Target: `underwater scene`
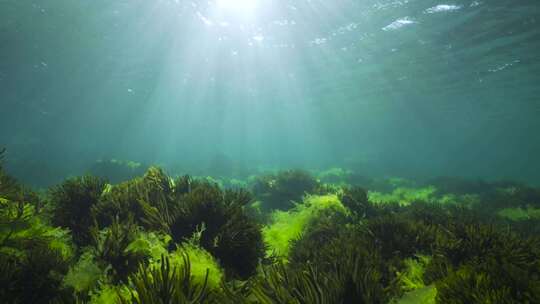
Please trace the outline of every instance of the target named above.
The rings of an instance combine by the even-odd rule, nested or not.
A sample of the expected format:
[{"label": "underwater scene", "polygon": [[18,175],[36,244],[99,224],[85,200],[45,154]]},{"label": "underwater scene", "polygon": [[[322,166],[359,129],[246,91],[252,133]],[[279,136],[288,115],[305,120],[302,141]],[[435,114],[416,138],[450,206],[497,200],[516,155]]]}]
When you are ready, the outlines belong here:
[{"label": "underwater scene", "polygon": [[0,0],[0,303],[183,304],[447,304],[540,304],[540,1],[534,0]]}]

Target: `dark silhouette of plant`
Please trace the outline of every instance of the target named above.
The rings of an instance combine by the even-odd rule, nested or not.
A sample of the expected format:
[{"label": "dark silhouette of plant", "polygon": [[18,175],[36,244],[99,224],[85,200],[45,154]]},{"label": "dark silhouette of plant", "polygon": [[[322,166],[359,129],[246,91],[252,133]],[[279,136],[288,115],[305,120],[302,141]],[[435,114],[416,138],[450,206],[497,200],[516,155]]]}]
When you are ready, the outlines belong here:
[{"label": "dark silhouette of plant", "polygon": [[[336,277],[341,287],[340,301],[335,303],[386,303],[394,293],[395,266],[383,259],[378,247],[372,243],[368,236],[369,232],[360,225],[347,226],[343,224],[337,224],[321,230],[316,229],[302,236],[300,240],[294,243],[291,254],[291,264],[300,265],[307,263],[313,263],[323,275]],[[322,232],[323,238],[318,240]]]},{"label": "dark silhouette of plant", "polygon": [[436,283],[437,291],[436,299],[438,303],[466,304],[473,303],[499,303],[504,304],[533,303],[537,302],[524,302],[518,301],[512,297],[510,286],[498,286],[493,277],[486,273],[478,272],[471,266],[461,267],[458,271],[451,273],[441,281]]},{"label": "dark silhouette of plant", "polygon": [[137,238],[138,229],[131,219],[122,223],[116,218],[109,227],[99,231],[97,227],[92,227],[92,232],[93,246],[92,251],[96,261],[100,264],[102,269],[109,269],[108,274],[114,283],[124,282],[130,274],[135,272],[140,264],[144,262],[146,257],[134,252],[126,250],[131,243]]},{"label": "dark silhouette of plant", "polygon": [[35,207],[22,201],[16,202],[0,198],[0,299],[9,303],[47,303],[63,293],[62,286],[62,277],[67,272],[71,256],[71,251],[64,237],[67,232],[46,225],[36,212]]},{"label": "dark silhouette of plant", "polygon": [[216,246],[208,249],[211,253],[215,255],[226,268],[226,274],[232,277],[246,278],[254,274],[257,266],[265,250],[261,233],[261,227],[246,215],[243,209],[245,205],[251,201],[251,194],[243,190],[227,190],[224,194],[225,216],[227,220],[221,227],[216,237]]},{"label": "dark silhouette of plant", "polygon": [[397,257],[401,259],[414,256],[417,253],[431,253],[431,245],[434,243],[437,231],[437,227],[424,224],[420,222],[416,222],[406,218],[394,215],[388,215],[375,218],[367,222],[366,227],[368,233],[366,235],[371,244],[378,249],[384,259],[387,260]]},{"label": "dark silhouette of plant", "polygon": [[0,150],[0,198],[16,202],[22,202],[31,203],[37,208],[41,207],[41,201],[36,193],[20,184],[16,179],[7,174],[4,170],[2,166],[3,156],[4,158],[5,148]]},{"label": "dark silhouette of plant", "polygon": [[225,269],[228,276],[246,278],[254,273],[258,263],[264,254],[264,247],[259,225],[246,215],[243,208],[251,199],[249,192],[242,190],[228,190],[224,192],[215,184],[204,181],[191,181],[189,187],[184,188],[186,192],[178,198],[177,208],[174,212],[175,216],[170,226],[170,231],[174,240],[179,243],[190,237],[196,232],[200,232],[199,244],[217,258]]},{"label": "dark silhouette of plant", "polygon": [[[457,224],[438,236],[436,244],[436,257],[428,266],[431,270],[431,276],[439,281],[436,286],[440,292],[437,297],[443,303],[536,303],[540,301],[540,241],[536,238],[523,238],[511,232],[499,229],[491,225],[475,224]],[[474,298],[476,302],[469,302]]]},{"label": "dark silhouette of plant", "polygon": [[61,184],[52,188],[49,192],[50,201],[53,209],[52,222],[54,225],[70,229],[75,243],[80,246],[88,245],[90,241],[90,228],[94,222],[91,213],[92,207],[96,205],[106,185],[105,181],[99,178],[90,176],[85,176],[67,179]]},{"label": "dark silhouette of plant", "polygon": [[257,301],[256,303],[267,304],[334,304],[341,303],[342,286],[340,281],[334,276],[318,272],[315,265],[310,265],[297,269],[278,263],[264,268],[261,277],[256,279],[251,291]]},{"label": "dark silhouette of plant", "polygon": [[[110,225],[113,219],[117,217],[122,221],[128,220],[131,217],[135,219],[138,224],[146,228],[154,229],[157,228],[150,223],[144,220],[145,216],[144,204],[148,204],[151,207],[158,207],[159,203],[168,204],[173,193],[173,186],[168,176],[160,169],[156,167],[150,167],[147,171],[144,176],[133,179],[114,186],[104,192],[98,203],[92,208],[92,212],[98,223],[102,227]],[[162,223],[157,226],[162,226]]]},{"label": "dark silhouette of plant", "polygon": [[309,173],[302,170],[286,170],[274,175],[268,175],[256,178],[252,186],[252,190],[256,198],[264,202],[264,207],[267,209],[277,209],[286,210],[291,208],[294,206],[293,201],[299,202],[306,193],[312,193],[317,189],[318,183]]},{"label": "dark silhouette of plant", "polygon": [[345,187],[340,194],[339,198],[343,205],[349,209],[353,215],[362,218],[369,218],[378,215],[380,211],[377,207],[368,200],[367,192],[363,188],[357,187]]}]

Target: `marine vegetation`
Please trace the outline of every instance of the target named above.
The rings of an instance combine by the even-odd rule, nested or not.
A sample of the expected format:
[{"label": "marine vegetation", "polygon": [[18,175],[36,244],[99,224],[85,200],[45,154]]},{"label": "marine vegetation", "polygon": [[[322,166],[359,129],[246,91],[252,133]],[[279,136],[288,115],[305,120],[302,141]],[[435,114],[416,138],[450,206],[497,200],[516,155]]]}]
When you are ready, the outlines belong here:
[{"label": "marine vegetation", "polygon": [[175,265],[171,265],[169,258],[163,256],[159,264],[148,267],[140,267],[138,272],[131,277],[132,290],[130,288],[130,299],[125,299],[121,296],[119,296],[121,303],[134,303],[141,304],[148,303],[165,304],[204,303],[209,301],[210,294],[207,288],[207,283],[208,271],[206,274],[204,281],[200,284],[193,281],[191,273],[191,266],[188,255],[183,255],[183,264],[179,267]]},{"label": "marine vegetation", "polygon": [[5,172],[0,163],[0,296],[4,303],[269,303],[297,304],[326,303],[540,303],[540,240],[537,235],[540,218],[536,216],[539,205],[539,189],[515,183],[470,182],[443,178],[431,184],[420,184],[398,179],[373,180],[362,185],[321,184],[305,172],[293,170],[255,178],[251,192],[243,188],[224,188],[210,178],[196,178],[186,175],[171,177],[160,168],[151,167],[141,176],[115,184],[108,184],[98,177],[86,176],[70,178],[41,195],[23,186]]},{"label": "marine vegetation", "polygon": [[198,237],[198,243],[216,257],[225,268],[227,275],[234,277],[246,278],[254,273],[259,261],[263,257],[264,251],[260,226],[252,218],[248,217],[244,207],[252,201],[251,194],[244,190],[223,190],[216,184],[203,180],[195,180],[187,176],[181,176],[174,180],[169,177],[160,169],[151,167],[143,177],[128,181],[112,187],[102,195],[100,200],[93,209],[93,213],[98,223],[104,226],[110,225],[113,218],[118,218],[124,221],[131,218],[136,219],[136,223],[145,229],[158,231],[170,235],[174,244],[180,244],[194,236]]},{"label": "marine vegetation", "polygon": [[268,266],[262,269],[262,274],[259,278],[255,279],[251,291],[257,303],[265,304],[280,303],[303,304],[303,303],[324,304],[340,303],[340,299],[342,288],[336,276],[327,276],[318,272],[316,268],[312,265],[308,265],[300,269],[295,269],[287,267],[281,263]]},{"label": "marine vegetation", "polygon": [[45,216],[34,205],[24,201],[25,195],[18,195],[15,191],[22,191],[23,187],[18,184],[16,180],[6,175],[0,166],[1,185],[0,195],[0,298],[7,303],[44,303],[63,298],[66,294],[62,287],[62,278],[67,273],[73,254],[73,250],[68,232],[60,227],[53,227],[48,224]]},{"label": "marine vegetation", "polygon": [[349,209],[356,217],[372,217],[378,214],[380,208],[373,204],[369,201],[367,191],[360,187],[344,187],[339,195],[339,198],[343,205]]},{"label": "marine vegetation", "polygon": [[136,271],[139,264],[143,262],[146,256],[142,252],[134,250],[130,250],[129,246],[136,240],[138,232],[138,228],[130,219],[124,223],[120,223],[116,218],[109,227],[99,230],[94,226],[92,232],[92,244],[90,249],[95,260],[101,269],[106,269],[107,274],[113,283],[125,282],[127,276]]},{"label": "marine vegetation", "polygon": [[244,190],[228,190],[222,191],[217,185],[206,182],[190,181],[189,185],[184,194],[180,194],[178,198],[174,217],[170,223],[170,232],[175,242],[179,243],[196,233],[200,234],[199,241],[200,245],[218,258],[225,268],[228,275],[235,277],[248,277],[254,273],[259,261],[263,256],[264,246],[260,229],[260,225],[246,215],[243,207],[252,200],[250,193]]},{"label": "marine vegetation", "polygon": [[293,202],[299,202],[306,193],[313,193],[319,185],[318,181],[313,178],[308,172],[300,170],[287,170],[274,174],[270,174],[258,177],[254,180],[251,187],[254,194],[257,199],[263,202],[266,209],[275,209],[286,210],[291,208],[294,206]]},{"label": "marine vegetation", "polygon": [[74,242],[79,245],[88,244],[91,238],[90,233],[90,228],[93,224],[93,219],[91,215],[91,209],[97,204],[106,184],[105,180],[91,176],[84,176],[65,180],[62,184],[54,187],[49,191],[50,203],[52,210],[52,222],[54,225],[69,229],[71,231]]},{"label": "marine vegetation", "polygon": [[336,195],[328,195],[322,196],[312,195],[305,198],[302,204],[297,204],[296,207],[288,211],[275,210],[271,215],[272,219],[270,224],[263,228],[263,235],[265,243],[267,247],[267,255],[281,258],[287,260],[292,242],[300,238],[309,226],[310,223],[322,217],[325,213],[334,216],[344,215],[347,211],[339,200]]},{"label": "marine vegetation", "polygon": [[42,200],[35,192],[21,184],[14,178],[5,172],[2,163],[6,151],[5,147],[4,149],[0,149],[0,197],[7,200],[17,202],[26,202],[31,204],[35,206],[39,210],[43,204]]}]

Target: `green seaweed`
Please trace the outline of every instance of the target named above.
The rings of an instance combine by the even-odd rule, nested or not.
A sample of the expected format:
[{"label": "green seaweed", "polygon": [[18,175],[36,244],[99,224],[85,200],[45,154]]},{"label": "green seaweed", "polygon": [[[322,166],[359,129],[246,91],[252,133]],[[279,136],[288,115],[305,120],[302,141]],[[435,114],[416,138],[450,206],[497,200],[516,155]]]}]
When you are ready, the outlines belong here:
[{"label": "green seaweed", "polygon": [[139,251],[128,250],[130,245],[136,240],[139,233],[138,228],[132,220],[121,223],[117,217],[109,227],[99,230],[97,226],[92,228],[92,236],[93,240],[91,249],[96,261],[102,269],[107,269],[107,273],[113,283],[125,282],[128,276],[136,271],[139,264],[144,262],[148,256]]},{"label": "green seaweed", "polygon": [[266,304],[280,303],[297,304],[305,304],[309,303],[318,304],[327,304],[340,303],[342,288],[338,279],[318,272],[314,266],[309,265],[303,269],[294,269],[286,267],[283,263],[279,263],[263,269],[261,277],[256,279],[251,291],[257,303]]},{"label": "green seaweed", "polygon": [[292,242],[300,238],[307,228],[310,221],[314,220],[326,211],[346,213],[347,209],[342,204],[336,195],[330,195],[320,196],[312,195],[305,198],[302,204],[297,204],[295,208],[286,212],[277,210],[272,213],[272,220],[271,224],[263,228],[263,237],[267,248],[267,256],[276,256],[281,258],[287,260]]},{"label": "green seaweed", "polygon": [[[534,233],[536,207],[537,190],[523,185],[506,183],[463,183],[459,181],[445,187],[444,182],[419,187],[407,181],[386,181],[386,188],[395,190],[380,201],[360,187],[307,182],[311,177],[292,171],[259,178],[268,184],[257,190],[258,201],[245,189],[225,189],[210,178],[199,179],[184,175],[173,179],[156,167],[152,167],[143,175],[116,185],[109,185],[97,178],[86,176],[68,179],[48,192],[48,204],[43,207],[38,196],[4,173],[0,164],[0,291],[0,298],[12,303],[297,303],[540,303],[540,241]],[[271,199],[295,196],[298,203],[289,202],[268,214]],[[383,188],[382,180],[365,182]],[[311,186],[301,191],[302,180]]]},{"label": "green seaweed", "polygon": [[38,303],[50,301],[68,294],[62,286],[62,278],[67,273],[73,254],[73,250],[68,232],[58,227],[49,226],[40,213],[38,213],[34,205],[21,201],[12,201],[2,198],[0,202],[0,269],[0,298],[16,303]]},{"label": "green seaweed", "polygon": [[182,266],[172,265],[169,257],[163,256],[159,264],[146,268],[141,265],[137,273],[130,277],[130,299],[126,299],[120,294],[119,298],[122,303],[146,304],[144,303],[168,304],[207,303],[211,301],[211,293],[207,288],[207,284],[208,270],[203,283],[198,283],[194,282],[191,272],[191,265],[188,253],[182,256]]}]

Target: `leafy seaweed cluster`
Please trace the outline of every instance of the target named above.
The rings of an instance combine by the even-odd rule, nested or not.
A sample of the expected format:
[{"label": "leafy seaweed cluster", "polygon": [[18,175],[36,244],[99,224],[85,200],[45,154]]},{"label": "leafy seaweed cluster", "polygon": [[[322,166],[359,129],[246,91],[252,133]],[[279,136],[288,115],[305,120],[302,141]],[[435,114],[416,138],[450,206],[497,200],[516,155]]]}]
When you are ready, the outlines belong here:
[{"label": "leafy seaweed cluster", "polygon": [[159,264],[154,266],[146,267],[140,266],[139,271],[131,277],[131,283],[133,287],[130,291],[130,296],[128,300],[119,295],[120,303],[131,303],[142,304],[146,303],[167,304],[202,303],[209,302],[210,295],[207,286],[208,272],[206,272],[204,281],[200,284],[194,282],[191,273],[191,265],[187,254],[182,255],[183,261],[183,265],[179,267],[175,265],[171,265],[170,259],[163,255]]},{"label": "leafy seaweed cluster", "polygon": [[[284,303],[540,303],[540,242],[534,228],[540,221],[533,216],[540,201],[539,189],[512,183],[467,182],[455,179],[442,179],[423,185],[392,179],[385,185],[380,181],[376,192],[344,183],[323,185],[304,171],[291,170],[256,178],[252,188],[255,195],[244,189],[224,189],[210,178],[199,179],[186,176],[172,178],[159,168],[150,167],[143,176],[112,185],[97,177],[87,176],[71,178],[48,190],[45,201],[5,173],[0,165],[0,298],[7,303]],[[252,217],[254,197],[261,201],[260,216]],[[516,208],[527,214],[515,217]]]},{"label": "leafy seaweed cluster", "polygon": [[71,230],[73,239],[76,244],[81,245],[88,244],[91,238],[90,229],[94,223],[93,219],[90,215],[91,209],[97,204],[102,193],[106,185],[105,181],[92,176],[85,176],[67,179],[61,184],[54,187],[49,191],[50,205],[53,210],[52,215],[52,223],[57,226],[63,227]]},{"label": "leafy seaweed cluster", "polygon": [[62,278],[67,272],[73,255],[73,251],[67,231],[57,227],[53,227],[48,224],[46,218],[35,205],[29,203],[25,200],[30,197],[27,190],[6,174],[0,166],[0,287],[0,299],[9,303],[36,303],[47,302],[63,298],[66,294],[62,287]]},{"label": "leafy seaweed cluster", "polygon": [[308,172],[301,170],[286,170],[278,173],[261,176],[256,178],[252,184],[252,190],[257,199],[263,202],[266,209],[275,209],[286,210],[291,208],[294,206],[293,202],[299,202],[306,193],[313,193],[319,185],[318,181],[313,178]]}]

